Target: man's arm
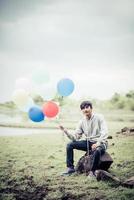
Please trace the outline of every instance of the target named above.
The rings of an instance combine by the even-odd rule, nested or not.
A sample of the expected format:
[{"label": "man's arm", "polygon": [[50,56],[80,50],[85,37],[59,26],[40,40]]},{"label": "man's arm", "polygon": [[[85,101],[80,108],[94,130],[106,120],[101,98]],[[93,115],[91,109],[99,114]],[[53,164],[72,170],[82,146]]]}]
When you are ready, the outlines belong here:
[{"label": "man's arm", "polygon": [[76,140],[79,140],[82,136],[82,135],[84,132],[82,126],[82,120],[80,120],[75,130],[75,136]]},{"label": "man's arm", "polygon": [[66,130],[68,129],[66,129],[62,126],[60,125],[59,127],[67,136],[70,140],[75,141],[76,141],[76,137],[71,134]]},{"label": "man's arm", "polygon": [[65,129],[61,124],[59,127],[67,136],[70,140],[75,141],[79,140],[82,136],[83,132],[82,126],[82,122],[81,120],[78,124],[76,129],[74,135],[73,135],[66,130],[68,129]]}]

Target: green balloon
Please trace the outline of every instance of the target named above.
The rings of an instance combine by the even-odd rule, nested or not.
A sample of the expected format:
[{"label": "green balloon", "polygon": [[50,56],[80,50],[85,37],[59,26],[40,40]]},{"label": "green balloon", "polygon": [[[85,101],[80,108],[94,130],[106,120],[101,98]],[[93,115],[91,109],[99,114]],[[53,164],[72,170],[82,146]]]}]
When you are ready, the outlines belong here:
[{"label": "green balloon", "polygon": [[49,73],[45,70],[43,69],[39,70],[37,70],[33,72],[32,77],[33,82],[37,83],[38,84],[42,84],[47,83],[50,79]]}]

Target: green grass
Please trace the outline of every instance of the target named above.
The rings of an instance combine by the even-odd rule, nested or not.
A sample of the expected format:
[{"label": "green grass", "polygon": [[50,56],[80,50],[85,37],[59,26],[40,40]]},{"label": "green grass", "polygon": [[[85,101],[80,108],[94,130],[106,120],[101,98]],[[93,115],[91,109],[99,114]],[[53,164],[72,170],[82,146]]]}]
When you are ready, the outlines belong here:
[{"label": "green grass", "polygon": [[[113,183],[92,181],[87,178],[85,174],[79,175],[73,175],[66,178],[59,175],[66,169],[65,160],[66,154],[65,149],[66,145],[69,140],[62,134],[60,130],[56,129],[51,132],[47,133],[47,128],[57,127],[56,123],[54,121],[43,123],[49,125],[44,128],[45,134],[37,134],[26,136],[0,137],[0,199],[5,200],[13,200],[17,199],[30,200],[39,200],[43,199],[48,200],[70,200],[74,199],[87,200],[108,199],[125,200],[127,199],[132,200],[134,195],[134,189],[125,188],[121,186],[111,184]],[[134,175],[134,136],[128,136],[118,135],[115,133],[125,126],[133,127],[133,122],[129,119],[133,119],[133,113],[121,111],[105,112],[103,111],[105,117],[106,117],[109,129],[109,134],[113,136],[113,139],[109,140],[109,146],[108,151],[111,155],[114,161],[110,169],[111,173],[117,175],[122,181]],[[60,120],[63,125],[72,129],[76,126],[78,117],[72,116],[69,120],[66,113],[65,119]],[[83,151],[75,151],[75,164],[78,160],[83,154]]]},{"label": "green grass", "polygon": [[[9,137],[0,137],[0,154],[1,152],[0,161],[1,165],[0,168],[1,188],[14,187],[18,187],[14,184],[18,184],[19,190],[25,190],[27,187],[27,183],[30,177],[32,177],[34,182],[37,186],[44,185],[48,188],[48,194],[46,195],[46,199],[62,199],[62,198],[70,195],[74,199],[93,199],[97,198],[108,199],[133,199],[134,190],[121,187],[114,187],[109,184],[104,182],[93,182],[87,179],[86,175],[73,176],[62,178],[60,174],[65,168],[65,146],[68,141],[67,139],[63,138],[61,132],[56,130],[54,134],[43,134],[27,136]],[[134,145],[133,139],[131,136],[127,137],[123,136],[118,136],[118,138],[114,137],[114,138],[110,143],[115,143],[115,146],[109,146],[108,152],[111,152],[114,162],[110,170],[114,174],[118,176],[123,180],[133,175],[134,168],[133,167],[134,162],[132,162],[134,154],[132,150]],[[13,191],[12,193],[6,194],[3,193],[1,197],[3,199],[15,199]],[[75,151],[75,161],[79,160],[79,157],[83,155],[83,152],[79,151]],[[13,185],[9,185],[11,181],[15,181]],[[117,165],[119,164],[123,164],[123,167]]]}]

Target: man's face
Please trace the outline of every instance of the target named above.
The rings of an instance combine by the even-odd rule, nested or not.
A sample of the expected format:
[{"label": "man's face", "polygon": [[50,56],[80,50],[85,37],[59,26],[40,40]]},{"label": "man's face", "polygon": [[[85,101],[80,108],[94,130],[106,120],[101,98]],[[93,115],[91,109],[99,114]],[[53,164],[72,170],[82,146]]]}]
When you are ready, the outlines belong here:
[{"label": "man's face", "polygon": [[83,114],[87,117],[90,118],[92,114],[92,108],[91,110],[90,106],[85,106],[82,110]]}]

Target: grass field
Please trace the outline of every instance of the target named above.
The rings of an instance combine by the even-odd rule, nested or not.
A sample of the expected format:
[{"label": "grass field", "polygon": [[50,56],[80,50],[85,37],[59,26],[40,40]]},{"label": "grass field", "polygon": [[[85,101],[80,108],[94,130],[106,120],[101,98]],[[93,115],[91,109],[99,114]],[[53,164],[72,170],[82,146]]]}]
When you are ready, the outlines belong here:
[{"label": "grass field", "polygon": [[[132,200],[134,197],[134,189],[131,189],[115,185],[109,182],[103,182],[91,181],[84,174],[80,175],[74,175],[67,177],[60,176],[60,173],[66,169],[65,160],[65,150],[66,144],[69,140],[57,129],[48,132],[47,125],[44,130],[44,134],[40,134],[40,133],[27,136],[0,137],[0,199],[3,200],[44,200],[71,200],[75,199],[86,200],[114,199],[119,200],[125,200],[127,199]],[[128,136],[118,135],[115,133],[125,126],[132,127],[134,117],[133,112],[112,111],[110,112],[102,112],[107,120],[109,130],[109,134],[113,136],[113,139],[109,140],[109,146],[108,151],[111,155],[114,161],[110,169],[111,173],[117,175],[122,181],[134,175],[134,136]],[[74,116],[70,113],[71,117],[60,120],[63,125],[73,131],[77,123],[78,117]],[[83,151],[75,151],[75,164],[83,154]],[[54,126],[57,127],[56,122],[52,121],[46,123],[50,128]]]}]

